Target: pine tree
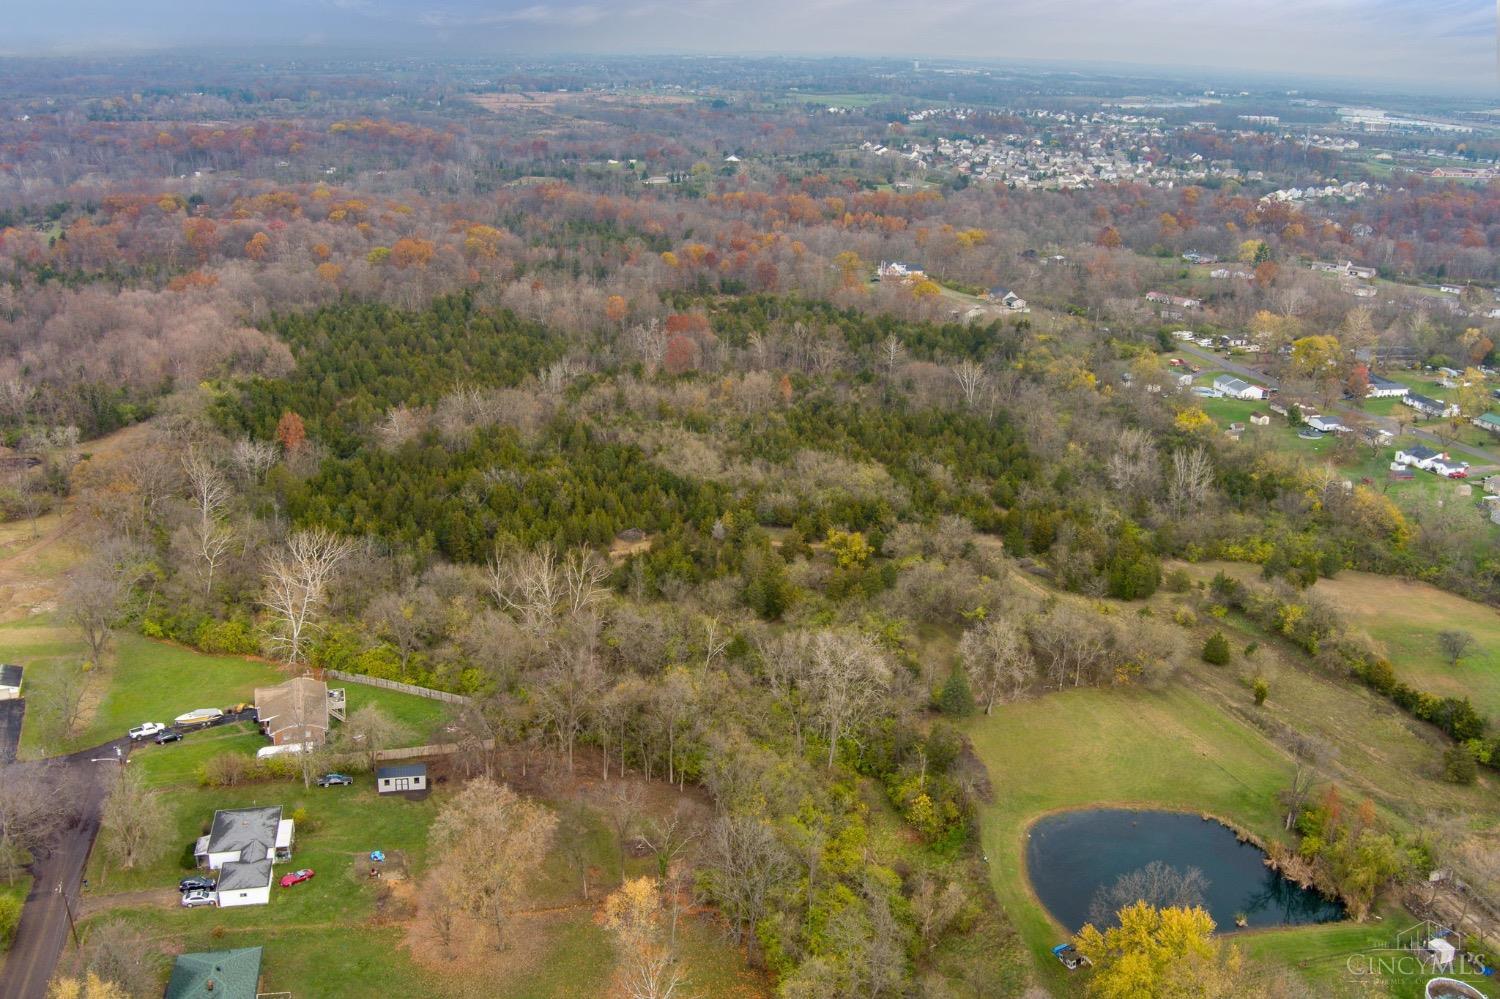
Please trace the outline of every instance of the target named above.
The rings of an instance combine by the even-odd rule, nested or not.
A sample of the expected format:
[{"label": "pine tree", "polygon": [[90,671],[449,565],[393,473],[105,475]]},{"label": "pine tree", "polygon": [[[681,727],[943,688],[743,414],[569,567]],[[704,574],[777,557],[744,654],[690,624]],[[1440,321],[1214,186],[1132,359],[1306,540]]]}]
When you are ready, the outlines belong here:
[{"label": "pine tree", "polygon": [[1202,650],[1202,658],[1205,662],[1215,665],[1224,665],[1229,663],[1231,654],[1229,643],[1222,632],[1216,631],[1206,641]]}]

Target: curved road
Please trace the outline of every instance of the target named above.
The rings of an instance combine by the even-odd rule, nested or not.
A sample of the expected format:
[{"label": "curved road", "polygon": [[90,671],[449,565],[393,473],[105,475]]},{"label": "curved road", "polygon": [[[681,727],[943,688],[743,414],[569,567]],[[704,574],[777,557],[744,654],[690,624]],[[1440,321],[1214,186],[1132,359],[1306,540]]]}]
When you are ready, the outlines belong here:
[{"label": "curved road", "polygon": [[74,816],[50,846],[36,857],[31,867],[33,881],[12,946],[0,971],[0,997],[7,999],[43,999],[69,935],[69,907],[77,915],[81,881],[100,823],[103,808],[116,776],[114,759],[117,748],[123,757],[129,754],[129,739],[120,739],[88,750],[35,763],[13,763],[0,770],[0,779],[10,772],[47,765],[65,767],[72,779],[65,785],[75,789]]}]

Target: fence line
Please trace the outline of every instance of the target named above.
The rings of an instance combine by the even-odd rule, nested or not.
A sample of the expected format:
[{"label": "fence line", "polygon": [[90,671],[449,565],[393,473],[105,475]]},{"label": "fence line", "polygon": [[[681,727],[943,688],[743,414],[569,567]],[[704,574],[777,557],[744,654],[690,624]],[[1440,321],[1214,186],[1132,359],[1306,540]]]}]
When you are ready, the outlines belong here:
[{"label": "fence line", "polygon": [[[459,751],[460,743],[444,743],[431,745],[394,749],[378,750],[374,755],[377,762],[382,762],[436,756],[452,755]],[[495,749],[495,740],[489,739],[482,742],[483,748],[488,751]]]},{"label": "fence line", "polygon": [[326,676],[350,682],[367,685],[449,703],[464,704],[472,704],[472,699],[466,696],[386,679],[364,675],[346,673],[341,671],[329,669],[325,671]]}]

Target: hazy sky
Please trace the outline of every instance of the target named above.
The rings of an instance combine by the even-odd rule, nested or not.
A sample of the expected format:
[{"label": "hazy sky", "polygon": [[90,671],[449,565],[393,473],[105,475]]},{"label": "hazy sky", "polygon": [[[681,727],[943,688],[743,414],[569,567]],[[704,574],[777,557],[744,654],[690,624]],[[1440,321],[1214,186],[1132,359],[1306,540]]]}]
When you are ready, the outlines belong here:
[{"label": "hazy sky", "polygon": [[692,52],[898,55],[976,59],[1102,60],[1150,65],[1320,73],[1468,88],[1481,92],[1497,92],[1495,0],[10,0],[0,24],[0,52],[56,52],[167,47],[188,44],[373,44],[497,52]]}]

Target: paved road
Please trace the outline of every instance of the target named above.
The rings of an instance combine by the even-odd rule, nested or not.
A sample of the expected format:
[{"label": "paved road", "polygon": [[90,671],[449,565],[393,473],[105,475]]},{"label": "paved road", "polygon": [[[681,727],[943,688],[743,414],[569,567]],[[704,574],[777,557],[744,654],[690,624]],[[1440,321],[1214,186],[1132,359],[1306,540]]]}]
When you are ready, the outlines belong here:
[{"label": "paved road", "polygon": [[114,763],[91,762],[97,758],[113,758],[116,748],[128,754],[128,742],[122,739],[68,756],[34,763],[13,763],[5,768],[4,775],[47,766],[61,767],[70,779],[59,783],[72,790],[72,819],[48,850],[42,851],[31,866],[33,881],[11,949],[0,972],[0,997],[7,999],[45,999],[47,988],[69,936],[68,905],[77,914],[81,880],[98,831],[103,805],[117,775]]},{"label": "paved road", "polygon": [[0,765],[9,764],[15,762],[25,708],[25,700],[18,698],[0,701]]},{"label": "paved road", "polygon": [[[1277,380],[1258,369],[1188,343],[1179,341],[1175,346],[1178,350],[1192,355],[1215,367],[1274,388],[1279,388]],[[1462,444],[1448,443],[1429,431],[1409,426],[1404,432],[1443,451],[1464,456],[1478,463],[1500,466],[1500,455],[1488,450]],[[1403,432],[1395,419],[1372,416],[1348,404],[1338,403],[1334,407],[1339,413],[1364,416],[1383,429],[1398,435]]]}]

